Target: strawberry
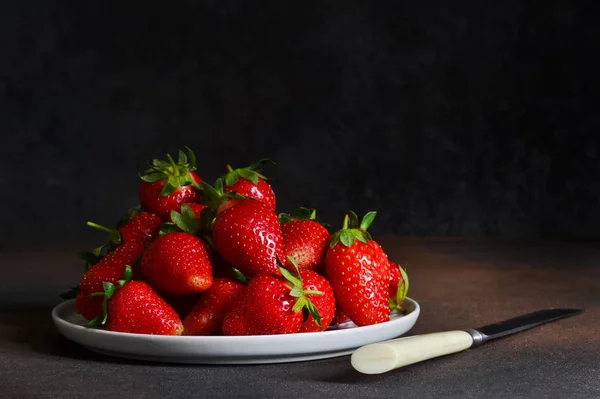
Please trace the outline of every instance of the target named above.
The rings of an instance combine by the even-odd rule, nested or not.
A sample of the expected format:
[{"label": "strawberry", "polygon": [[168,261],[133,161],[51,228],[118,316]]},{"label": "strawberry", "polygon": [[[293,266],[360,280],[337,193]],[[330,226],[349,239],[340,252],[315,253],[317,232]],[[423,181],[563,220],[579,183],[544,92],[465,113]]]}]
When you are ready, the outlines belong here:
[{"label": "strawberry", "polygon": [[82,291],[78,291],[76,298],[76,304],[77,312],[87,320],[90,321],[94,319],[101,313],[102,309],[102,298],[94,296],[89,296],[92,292],[87,293]]},{"label": "strawberry", "polygon": [[106,324],[107,330],[118,332],[161,335],[181,335],[183,331],[183,325],[180,318],[173,308],[147,283],[143,281],[129,281],[117,289],[113,289],[113,294],[109,296],[110,290],[107,294],[108,305],[107,310],[108,315]]},{"label": "strawberry", "polygon": [[308,312],[313,318],[315,323],[321,328],[321,316],[309,296],[324,294],[318,291],[304,290],[303,281],[299,273],[295,275],[281,265],[279,266],[282,277],[269,274],[260,274],[251,279],[234,303],[231,311],[225,314],[222,327],[224,335],[261,335],[297,333],[308,318]]},{"label": "strawberry", "polygon": [[328,281],[324,277],[312,270],[300,270],[300,275],[303,282],[303,286],[305,290],[322,292],[322,295],[317,295],[311,294],[307,295],[317,309],[321,317],[320,326],[315,322],[313,317],[310,313],[298,332],[314,332],[323,331],[327,329],[331,323],[335,315],[335,299],[332,287]]},{"label": "strawberry", "polygon": [[228,172],[223,178],[225,184],[224,189],[224,193],[236,192],[241,195],[249,197],[265,203],[274,211],[276,208],[276,198],[272,187],[266,182],[267,178],[260,173],[260,165],[267,162],[275,164],[272,160],[263,159],[254,164],[244,168],[232,169],[231,165],[227,165]]},{"label": "strawberry", "polygon": [[367,230],[374,220],[376,213],[371,211],[365,215],[359,227],[357,215],[353,212],[349,212],[344,219],[343,228],[334,234],[325,257],[325,273],[331,284],[341,310],[358,326],[363,326],[388,321],[390,317],[389,296],[389,262],[385,253],[379,244],[373,240]]},{"label": "strawberry", "polygon": [[212,238],[214,246],[224,259],[248,277],[263,273],[280,275],[277,263],[277,257],[282,255],[282,236],[280,223],[276,214],[271,208],[262,202],[231,193],[223,194],[222,179],[218,179],[214,188],[207,184],[203,183],[206,204],[215,212],[214,222],[212,226]]},{"label": "strawberry", "polygon": [[336,312],[333,322],[332,320],[332,324],[342,324],[351,321],[349,317],[336,305]]},{"label": "strawberry", "polygon": [[141,181],[138,187],[138,195],[140,203],[146,211],[158,215],[164,221],[169,220],[171,210],[179,211],[182,203],[193,203],[198,202],[201,196],[201,187],[202,179],[195,173],[196,167],[196,158],[193,152],[187,147],[188,155],[180,150],[177,163],[167,154],[168,161],[153,159],[151,167],[141,177]]},{"label": "strawberry", "polygon": [[390,260],[389,263],[389,268],[390,272],[389,279],[389,295],[392,299],[396,298],[397,291],[400,283],[402,279],[399,266],[395,263]]},{"label": "strawberry", "polygon": [[238,281],[226,278],[218,278],[213,281],[212,286],[204,293],[183,322],[184,326],[184,335],[222,335],[222,331],[221,327],[225,313],[230,310],[235,300],[244,288],[244,284]]},{"label": "strawberry", "polygon": [[174,232],[161,235],[146,249],[141,261],[141,267],[145,277],[156,289],[163,293],[177,295],[188,295],[206,291],[212,285],[212,267],[210,259],[210,248],[204,240],[186,232]]},{"label": "strawberry", "polygon": [[[299,208],[297,212],[297,217],[293,218],[287,214],[280,214],[279,219],[281,223],[283,242],[283,254],[295,258],[300,269],[310,269],[314,270],[320,268],[331,236],[328,230],[316,220],[316,211],[313,209]],[[285,265],[289,270],[293,270],[293,265],[286,261]]]},{"label": "strawberry", "polygon": [[145,244],[150,242],[157,237],[160,229],[163,224],[162,220],[157,215],[147,212],[143,212],[138,208],[129,211],[123,219],[117,224],[117,228],[113,229],[91,222],[87,222],[87,225],[109,233],[111,248],[116,248],[121,245],[138,244]]},{"label": "strawberry", "polygon": [[409,287],[409,280],[405,269],[393,262],[389,261],[390,270],[389,291],[389,305],[391,309],[396,309],[405,312],[401,305],[407,295]]},{"label": "strawberry", "polygon": [[79,284],[80,290],[86,292],[95,292],[100,290],[104,281],[114,282],[122,276],[126,266],[129,265],[133,268],[134,275],[140,276],[140,269],[138,263],[138,259],[144,251],[144,246],[140,245],[124,245],[107,254],[102,260],[88,269],[83,276]]},{"label": "strawberry", "polygon": [[76,305],[79,313],[88,320],[95,318],[98,314],[102,303],[101,299],[89,296],[90,294],[103,291],[103,283],[108,282],[113,284],[119,280],[123,275],[128,265],[133,267],[144,250],[144,247],[140,245],[123,245],[108,254],[99,262],[88,269],[79,282],[79,292],[76,298]]}]

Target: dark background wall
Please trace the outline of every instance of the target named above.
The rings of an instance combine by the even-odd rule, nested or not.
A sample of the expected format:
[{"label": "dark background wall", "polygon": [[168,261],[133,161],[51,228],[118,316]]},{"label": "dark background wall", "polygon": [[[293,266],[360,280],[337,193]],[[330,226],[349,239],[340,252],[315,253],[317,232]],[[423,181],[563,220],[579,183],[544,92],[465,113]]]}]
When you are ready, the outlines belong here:
[{"label": "dark background wall", "polygon": [[200,175],[211,181],[224,171],[224,164],[243,165],[265,156],[279,164],[266,170],[279,197],[279,211],[288,211],[299,205],[318,207],[323,218],[337,226],[347,209],[380,211],[372,232],[376,234],[554,236],[600,236],[600,170],[598,140],[598,2],[551,1],[540,3],[520,1],[404,2],[400,1],[280,2],[201,2],[177,0],[156,5],[149,3],[52,1],[12,1],[0,11],[0,193],[2,200],[2,241],[68,239],[90,235],[85,220],[109,224],[136,201],[137,173],[145,169],[147,160],[188,145],[198,153]]}]

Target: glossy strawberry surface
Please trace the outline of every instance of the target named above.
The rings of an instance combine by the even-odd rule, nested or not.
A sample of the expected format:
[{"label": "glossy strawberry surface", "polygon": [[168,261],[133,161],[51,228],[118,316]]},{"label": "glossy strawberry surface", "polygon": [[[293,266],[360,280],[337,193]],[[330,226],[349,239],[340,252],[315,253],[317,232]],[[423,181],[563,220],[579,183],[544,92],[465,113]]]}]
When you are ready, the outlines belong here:
[{"label": "glossy strawberry surface", "polygon": [[226,278],[218,278],[213,281],[211,288],[204,293],[184,320],[184,335],[222,335],[222,324],[225,313],[231,309],[237,296],[242,292],[244,285],[238,281]]},{"label": "glossy strawberry surface", "polygon": [[134,276],[139,268],[136,264],[139,257],[144,251],[143,245],[123,245],[110,252],[99,262],[88,269],[84,274],[79,284],[80,290],[87,293],[98,292],[103,292],[103,282],[109,282],[114,283],[122,278],[127,265],[131,266],[134,271]]},{"label": "glossy strawberry surface", "polygon": [[97,317],[102,311],[103,297],[99,296],[94,297],[90,297],[88,293],[81,291],[76,295],[76,306],[77,312],[87,320],[90,321]]},{"label": "glossy strawberry surface", "polygon": [[397,294],[399,285],[402,280],[402,278],[399,267],[395,262],[389,261],[389,268],[390,272],[389,283],[389,294],[390,298],[395,299]]},{"label": "glossy strawberry surface", "polygon": [[282,236],[281,227],[277,216],[273,210],[263,203],[255,200],[229,200],[218,209],[213,228],[212,236],[215,247],[222,257],[248,277],[261,273],[280,274],[276,260],[277,256],[282,257]]},{"label": "glossy strawberry surface", "polygon": [[292,287],[285,279],[273,275],[261,274],[251,279],[233,305],[234,309],[226,314],[223,323],[223,334],[228,335],[254,335],[287,334],[298,332],[303,324],[303,311],[292,311],[297,298],[290,295]]},{"label": "glossy strawberry surface", "polygon": [[[310,269],[314,270],[320,268],[331,236],[327,229],[318,222],[313,220],[296,220],[282,224],[283,250],[284,255],[288,255],[293,256],[296,260],[300,269]],[[285,263],[286,268],[293,270],[292,264],[287,260]]]},{"label": "glossy strawberry surface", "polygon": [[205,241],[191,234],[183,232],[172,232],[160,236],[145,250],[141,263],[142,271],[147,280],[162,293],[178,295],[187,295],[206,291],[212,285],[212,269],[210,257],[210,248]]},{"label": "glossy strawberry surface", "polygon": [[[177,188],[170,194],[166,196],[161,196],[160,194],[168,180],[164,179],[152,183],[141,181],[138,187],[138,197],[141,204],[145,211],[158,215],[164,221],[169,221],[171,210],[180,211],[182,203],[198,203],[201,196],[201,191],[191,185],[181,186]],[[188,172],[196,183],[201,184],[203,180],[194,172]]]},{"label": "glossy strawberry surface", "polygon": [[325,273],[332,286],[340,308],[353,322],[359,326],[381,323],[390,320],[390,311],[388,299],[389,295],[389,263],[386,254],[377,242],[370,240],[367,244],[356,239],[349,248],[340,242],[332,248],[328,248],[325,258]]},{"label": "glossy strawberry surface", "polygon": [[298,332],[314,332],[323,331],[327,329],[331,323],[335,315],[336,311],[335,298],[333,290],[326,278],[311,270],[301,270],[300,274],[302,278],[304,290],[319,291],[324,295],[309,294],[307,296],[316,307],[321,317],[321,328],[316,324],[312,315],[309,315]]},{"label": "glossy strawberry surface", "polygon": [[143,212],[134,216],[117,229],[120,234],[122,245],[137,244],[145,244],[150,242],[156,238],[163,223],[162,219],[153,213]]},{"label": "glossy strawberry surface", "polygon": [[264,203],[270,207],[274,212],[276,208],[276,199],[275,194],[272,188],[265,180],[261,179],[258,180],[258,184],[255,184],[251,181],[246,179],[240,178],[236,183],[230,186],[224,186],[224,193],[236,192],[240,194],[254,199]]},{"label": "glossy strawberry surface", "polygon": [[147,283],[142,281],[130,281],[116,291],[114,295],[108,302],[108,319],[106,326],[110,331],[143,334],[166,335],[181,335],[183,331],[183,325],[180,318],[173,308]]}]

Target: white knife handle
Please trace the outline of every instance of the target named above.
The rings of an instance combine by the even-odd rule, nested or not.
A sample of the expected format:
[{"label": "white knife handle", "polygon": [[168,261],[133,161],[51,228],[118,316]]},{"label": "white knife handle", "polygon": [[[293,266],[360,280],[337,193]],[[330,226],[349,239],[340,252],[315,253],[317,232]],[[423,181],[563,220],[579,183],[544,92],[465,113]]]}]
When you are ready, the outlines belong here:
[{"label": "white knife handle", "polygon": [[358,371],[365,374],[380,374],[408,365],[437,357],[454,353],[468,349],[473,345],[473,337],[467,331],[450,331],[405,337],[364,346],[356,350],[351,357],[351,364]]}]

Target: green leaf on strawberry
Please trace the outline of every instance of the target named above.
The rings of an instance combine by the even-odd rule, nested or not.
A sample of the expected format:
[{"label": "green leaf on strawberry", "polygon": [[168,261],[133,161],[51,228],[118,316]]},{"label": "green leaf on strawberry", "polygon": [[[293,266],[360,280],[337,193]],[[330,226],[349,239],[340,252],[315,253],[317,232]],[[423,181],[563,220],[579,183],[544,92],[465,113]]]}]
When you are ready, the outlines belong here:
[{"label": "green leaf on strawberry", "polygon": [[182,204],[181,209],[181,213],[175,211],[171,211],[171,218],[174,224],[181,229],[181,230],[191,234],[196,234],[200,229],[200,221],[191,207],[187,204]]},{"label": "green leaf on strawberry", "polygon": [[342,229],[333,234],[329,245],[332,248],[341,242],[345,247],[351,247],[356,240],[367,244],[372,238],[370,234],[367,230],[373,222],[377,213],[373,211],[366,213],[359,225],[358,218],[355,212],[349,211],[345,216]]},{"label": "green leaf on strawberry", "polygon": [[143,211],[142,207],[139,205],[136,207],[128,210],[121,218],[117,223],[116,225],[116,229],[118,229],[134,217],[142,213]]},{"label": "green leaf on strawberry", "polygon": [[249,281],[247,277],[239,270],[237,268],[233,268],[233,267],[231,268],[236,279],[237,280],[242,283],[245,284]]},{"label": "green leaf on strawberry", "polygon": [[90,221],[89,220],[86,224],[89,226],[109,234],[109,240],[111,245],[117,245],[121,244],[122,241],[121,236],[118,230],[116,229],[111,229],[107,227],[98,224]]},{"label": "green leaf on strawberry", "polygon": [[167,161],[159,159],[153,159],[150,168],[146,170],[144,174],[140,175],[140,179],[147,183],[154,183],[165,179],[165,183],[158,196],[165,197],[171,195],[180,187],[185,186],[192,186],[200,190],[200,186],[193,177],[191,173],[196,170],[196,158],[194,153],[189,147],[185,147],[187,151],[187,154],[181,150],[178,150],[178,159],[176,163],[171,155],[167,153]]},{"label": "green leaf on strawberry", "polygon": [[97,317],[86,324],[86,327],[98,327],[103,325],[106,323],[108,316],[107,308],[108,302],[113,296],[117,289],[121,287],[131,280],[133,276],[133,272],[131,266],[127,265],[124,272],[122,279],[118,281],[117,286],[110,282],[103,282],[103,292],[96,292],[89,294],[90,297],[94,297],[103,296],[102,311]]},{"label": "green leaf on strawberry", "polygon": [[102,245],[88,252],[83,251],[76,254],[78,258],[85,262],[84,267],[85,272],[92,266],[98,263],[104,256],[103,252],[107,245]]},{"label": "green leaf on strawberry", "polygon": [[329,224],[318,221],[316,210],[317,209],[311,208],[300,207],[296,209],[295,217],[287,213],[280,213],[278,216],[280,223],[283,224],[288,223],[293,221],[310,220],[318,222],[330,232],[331,228]]},{"label": "green leaf on strawberry", "polygon": [[390,309],[394,310],[398,310],[404,313],[407,311],[401,306],[401,304],[407,296],[410,284],[408,276],[406,272],[406,267],[398,266],[400,273],[401,277],[401,281],[398,285],[396,296],[394,299],[390,298],[389,297]]},{"label": "green leaf on strawberry", "polygon": [[262,159],[257,162],[247,167],[234,169],[230,165],[226,165],[228,172],[224,177],[224,182],[226,186],[231,186],[237,183],[240,177],[241,178],[251,181],[254,185],[258,185],[259,179],[267,180],[267,177],[266,177],[260,173],[260,168],[263,164],[268,163],[274,164],[276,163],[269,159]]},{"label": "green leaf on strawberry", "polygon": [[315,322],[320,328],[322,327],[321,322],[321,316],[318,310],[307,296],[308,295],[323,295],[324,293],[320,291],[308,290],[303,290],[303,284],[298,264],[294,257],[288,255],[287,258],[294,266],[297,274],[295,275],[290,271],[284,267],[279,258],[277,258],[278,267],[284,278],[290,282],[293,286],[289,295],[297,299],[292,309],[295,312],[303,311],[303,317],[305,322],[307,320],[309,315],[312,315]]}]

